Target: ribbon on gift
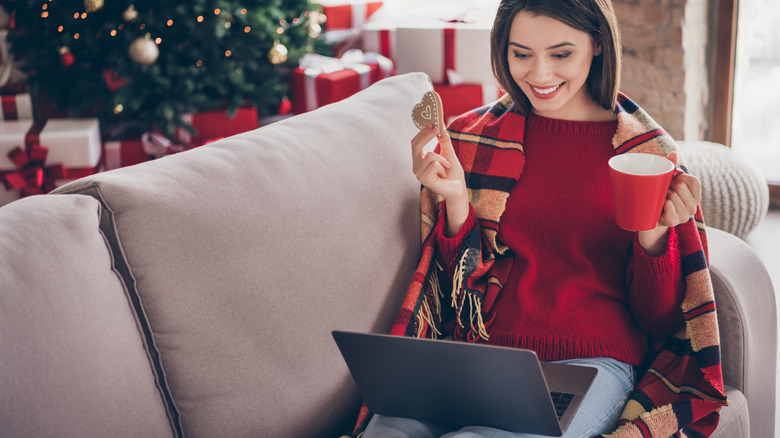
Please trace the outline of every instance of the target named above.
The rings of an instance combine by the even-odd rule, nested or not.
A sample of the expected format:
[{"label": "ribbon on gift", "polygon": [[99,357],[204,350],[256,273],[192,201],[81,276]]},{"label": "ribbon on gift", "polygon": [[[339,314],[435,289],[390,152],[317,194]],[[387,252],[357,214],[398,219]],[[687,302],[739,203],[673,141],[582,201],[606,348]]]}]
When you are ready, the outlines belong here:
[{"label": "ribbon on gift", "polygon": [[32,104],[30,95],[26,93],[0,96],[0,120],[10,120],[31,119],[33,115],[32,112]]},{"label": "ribbon on gift", "polygon": [[17,167],[17,171],[8,171],[0,172],[0,176],[5,184],[6,189],[13,190],[20,190],[20,197],[46,193],[54,189],[56,179],[68,178],[68,171],[63,164],[44,166],[49,149],[40,145],[39,137],[45,122],[34,122],[25,137],[25,148],[18,146],[8,153],[9,160]]},{"label": "ribbon on gift", "polygon": [[217,141],[224,137],[209,139],[195,144],[177,143],[171,140],[164,135],[158,132],[147,132],[141,135],[141,143],[143,151],[148,155],[155,158],[159,158],[163,156],[177,153]]},{"label": "ribbon on gift", "polygon": [[378,65],[379,70],[381,74],[379,79],[385,78],[393,75],[394,67],[393,61],[387,57],[375,52],[364,52],[359,49],[349,49],[340,58],[341,62],[347,65],[351,65],[374,64]]},{"label": "ribbon on gift", "polygon": [[368,88],[371,82],[371,66],[364,64],[316,54],[306,53],[300,60],[300,68],[303,69],[305,76],[305,93],[306,111],[315,110],[318,106],[316,91],[316,80],[317,76],[342,70],[349,69],[355,71],[360,77],[360,89]]},{"label": "ribbon on gift", "polygon": [[43,120],[34,122],[24,137],[24,147],[18,146],[8,153],[9,160],[16,166],[18,170],[8,171],[0,171],[0,178],[8,190],[20,190],[20,197],[47,193],[56,188],[56,180],[68,178],[81,178],[95,173],[99,170],[100,164],[94,168],[66,168],[63,163],[49,165],[45,164],[49,149],[41,145],[40,135],[47,121]]}]

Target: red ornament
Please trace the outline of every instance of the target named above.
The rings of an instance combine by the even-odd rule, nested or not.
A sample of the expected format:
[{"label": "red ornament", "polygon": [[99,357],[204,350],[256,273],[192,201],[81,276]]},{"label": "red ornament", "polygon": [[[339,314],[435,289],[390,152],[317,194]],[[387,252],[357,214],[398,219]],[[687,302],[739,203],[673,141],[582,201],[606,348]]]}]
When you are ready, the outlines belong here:
[{"label": "red ornament", "polygon": [[68,52],[61,54],[60,61],[60,62],[62,66],[67,68],[71,67],[74,63],[75,61],[75,57],[72,53]]},{"label": "red ornament", "polygon": [[283,97],[277,109],[277,113],[281,115],[285,115],[290,113],[292,109],[292,104],[290,100],[286,97]]}]

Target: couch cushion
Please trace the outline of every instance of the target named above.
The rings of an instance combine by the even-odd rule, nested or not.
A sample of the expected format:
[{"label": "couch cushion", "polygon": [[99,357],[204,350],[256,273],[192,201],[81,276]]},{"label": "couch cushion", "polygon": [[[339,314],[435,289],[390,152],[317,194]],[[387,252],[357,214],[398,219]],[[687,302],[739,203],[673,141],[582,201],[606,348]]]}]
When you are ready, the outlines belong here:
[{"label": "couch cushion", "polygon": [[84,179],[59,190],[92,194],[102,200],[113,221],[105,230],[117,256],[127,260],[126,285],[136,297],[137,313],[148,329],[147,343],[152,355],[159,358],[158,374],[166,384],[170,415],[184,436],[324,436],[354,419],[360,398],[329,332],[334,329],[387,332],[410,282],[420,247],[419,184],[411,172],[410,140],[417,131],[411,120],[411,108],[432,85],[425,74],[413,74],[388,78],[344,101],[190,151]]},{"label": "couch cushion", "polygon": [[747,401],[741,392],[731,387],[725,386],[725,393],[730,403],[728,406],[721,408],[719,424],[716,430],[710,438],[744,438],[750,436],[750,421]]},{"label": "couch cushion", "polygon": [[52,196],[28,197],[0,208],[0,389],[0,434],[4,437],[157,437],[172,436],[172,430],[133,316],[121,283],[112,268],[110,255],[98,227],[99,205],[94,199],[83,196]]}]

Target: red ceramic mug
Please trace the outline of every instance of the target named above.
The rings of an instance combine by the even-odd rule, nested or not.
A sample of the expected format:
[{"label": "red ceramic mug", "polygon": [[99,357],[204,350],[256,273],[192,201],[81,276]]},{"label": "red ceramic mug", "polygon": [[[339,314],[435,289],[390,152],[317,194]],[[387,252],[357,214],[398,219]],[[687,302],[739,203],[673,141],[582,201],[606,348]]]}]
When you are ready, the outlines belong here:
[{"label": "red ceramic mug", "polygon": [[613,157],[609,160],[610,174],[616,221],[619,227],[631,231],[644,231],[654,229],[658,224],[669,187],[675,171],[675,164],[667,158],[657,155],[642,153],[626,153]]}]

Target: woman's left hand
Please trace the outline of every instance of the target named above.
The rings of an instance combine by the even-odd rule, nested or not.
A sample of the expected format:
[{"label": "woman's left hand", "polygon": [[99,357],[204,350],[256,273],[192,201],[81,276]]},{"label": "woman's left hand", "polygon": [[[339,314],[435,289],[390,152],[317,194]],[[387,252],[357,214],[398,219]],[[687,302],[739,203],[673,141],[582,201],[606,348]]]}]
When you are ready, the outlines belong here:
[{"label": "woman's left hand", "polygon": [[[666,238],[669,227],[674,227],[688,221],[694,215],[701,200],[701,186],[697,177],[681,172],[674,175],[671,182],[658,226],[653,230],[638,232],[639,243],[649,255],[659,255],[664,253],[666,249]],[[677,152],[671,152],[668,157],[677,167],[679,160]]]},{"label": "woman's left hand", "polygon": [[[701,186],[699,180],[695,176],[681,172],[674,175],[671,182],[664,205],[661,217],[658,226],[674,227],[689,220],[694,215],[701,200]],[[672,152],[667,158],[674,162],[676,168],[679,160],[677,152]]]}]

